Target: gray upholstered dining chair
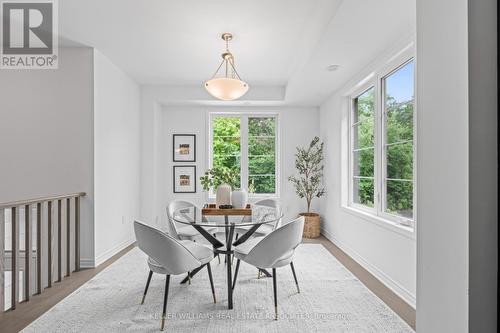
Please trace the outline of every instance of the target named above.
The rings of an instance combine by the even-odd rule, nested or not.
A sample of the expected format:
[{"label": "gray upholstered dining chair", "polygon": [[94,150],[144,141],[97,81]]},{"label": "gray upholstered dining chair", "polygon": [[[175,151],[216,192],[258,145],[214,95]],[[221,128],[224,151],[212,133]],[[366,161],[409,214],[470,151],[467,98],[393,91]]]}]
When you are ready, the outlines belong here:
[{"label": "gray upholstered dining chair", "polygon": [[[282,216],[282,211],[281,206],[278,200],[274,199],[264,199],[258,201],[253,204],[252,214],[254,215],[250,217],[246,216],[245,215],[244,219],[261,219],[268,216],[265,215]],[[277,228],[281,226],[282,220],[281,217],[274,222],[275,223],[264,224],[259,227],[252,235],[252,237],[260,237],[264,236],[268,234]],[[238,236],[245,234],[249,229],[250,231],[251,226],[240,226],[236,227],[234,232],[236,236],[236,240],[240,237]],[[260,278],[261,272],[259,269],[258,273],[258,277]],[[231,261],[234,262],[234,259]]]},{"label": "gray upholstered dining chair", "polygon": [[146,296],[153,273],[162,274],[166,275],[166,282],[164,294],[163,310],[161,321],[161,331],[164,328],[167,302],[170,280],[170,276],[179,274],[188,273],[194,269],[203,266],[207,267],[208,274],[212,291],[214,304],[216,301],[215,292],[210,264],[210,262],[213,258],[213,251],[210,247],[187,240],[178,240],[171,236],[157,229],[138,221],[134,221],[134,229],[138,246],[148,257],[147,262],[150,270],[148,276],[146,285],[142,299],[141,304],[143,304]]},{"label": "gray upholstered dining chair", "polygon": [[295,250],[302,240],[304,221],[304,217],[300,217],[276,229],[263,237],[256,237],[234,248],[234,254],[237,260],[234,278],[232,287],[235,287],[240,261],[243,261],[260,269],[272,268],[275,314],[275,319],[278,320],[277,297],[277,281],[276,268],[290,265],[296,285],[298,293],[300,293],[299,287],[293,263],[293,258]]},{"label": "gray upholstered dining chair", "polygon": [[[193,227],[189,225],[178,226],[174,220],[174,212],[180,209],[185,208],[195,207],[194,204],[186,201],[174,200],[169,203],[167,207],[167,215],[171,234],[176,238],[180,240],[194,240],[196,236],[200,236],[199,232]],[[218,228],[206,228],[207,232],[212,234],[216,232]]]},{"label": "gray upholstered dining chair", "polygon": [[[281,206],[278,200],[272,199],[265,199],[257,201],[253,205],[253,211],[261,211],[264,215],[253,216],[250,218],[263,218],[267,214],[272,214],[276,216],[282,216],[282,211]],[[261,225],[254,233],[253,236],[257,237],[266,235],[281,226],[282,219],[280,218],[273,223]],[[242,234],[246,233],[251,227],[247,226],[241,226],[235,228],[236,239]]]}]

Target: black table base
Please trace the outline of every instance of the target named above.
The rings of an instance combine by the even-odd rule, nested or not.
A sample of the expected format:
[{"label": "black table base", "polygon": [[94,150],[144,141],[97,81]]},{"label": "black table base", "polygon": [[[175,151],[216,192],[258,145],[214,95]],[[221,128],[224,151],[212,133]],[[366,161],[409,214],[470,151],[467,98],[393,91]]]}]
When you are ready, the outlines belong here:
[{"label": "black table base", "polygon": [[[235,223],[229,223],[229,216],[225,216],[225,234],[226,246],[215,237],[205,230],[201,225],[191,224],[206,240],[212,244],[215,254],[226,254],[227,276],[228,304],[228,309],[233,309],[232,264],[232,259],[234,251],[231,247],[239,245],[248,240],[253,233],[259,228],[261,224],[254,225],[244,234],[233,243],[233,239],[235,226]],[[189,275],[181,281],[181,284],[188,282],[190,278],[196,275],[205,265],[203,265],[187,274]],[[269,277],[273,276],[269,272],[263,269],[258,269],[264,274]]]}]

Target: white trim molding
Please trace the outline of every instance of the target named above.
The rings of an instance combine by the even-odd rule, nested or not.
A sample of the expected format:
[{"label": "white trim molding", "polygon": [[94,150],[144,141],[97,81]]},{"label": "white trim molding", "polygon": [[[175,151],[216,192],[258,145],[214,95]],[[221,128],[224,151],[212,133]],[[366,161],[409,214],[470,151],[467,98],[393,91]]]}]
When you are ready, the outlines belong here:
[{"label": "white trim molding", "polygon": [[[212,111],[208,111],[207,122],[207,164],[209,169],[212,168],[213,158],[213,148],[212,125],[213,119],[220,117],[234,117],[242,120],[240,126],[241,135],[240,139],[241,159],[241,187],[248,190],[248,118],[263,118],[267,117],[275,119],[275,193],[249,193],[249,199],[259,200],[258,199],[273,197],[279,198],[281,185],[281,145],[281,134],[280,117],[279,112],[273,111],[253,111],[249,110],[244,112]],[[212,191],[208,191],[208,199],[214,199],[216,194]]]},{"label": "white trim molding", "polygon": [[[414,100],[413,117],[414,137],[407,142],[412,142],[413,152],[413,179],[390,179],[394,181],[407,181],[412,183],[413,187],[412,210],[414,217],[410,218],[386,212],[387,196],[385,183],[387,179],[386,170],[387,163],[386,150],[386,111],[384,105],[385,92],[384,83],[388,77],[408,64],[415,64],[415,49],[412,41],[388,59],[380,64],[365,77],[356,83],[352,84],[344,96],[348,98],[348,106],[346,111],[347,125],[346,133],[347,137],[345,141],[347,152],[346,163],[341,166],[347,170],[344,174],[348,175],[347,188],[341,192],[343,207],[351,211],[355,210],[361,213],[371,214],[379,222],[388,223],[392,225],[400,225],[406,229],[415,229],[416,220],[416,163],[417,159],[416,152],[416,109]],[[358,126],[360,121],[353,122],[353,114],[355,110],[355,102],[358,97],[373,89],[373,117],[374,125],[373,132],[374,138],[373,147],[360,148],[355,145],[355,138],[353,126]],[[354,178],[361,178],[372,179],[374,188],[373,199],[373,207],[354,202]],[[357,175],[353,174],[354,167],[353,152],[363,149],[373,149],[373,176],[367,175]],[[415,73],[412,80],[415,81]]]},{"label": "white trim molding", "polygon": [[359,217],[365,221],[376,224],[383,228],[402,235],[410,239],[415,240],[416,238],[416,233],[414,228],[400,224],[394,222],[383,217],[375,215],[372,213],[349,206],[342,206],[341,209],[347,213],[355,216]]},{"label": "white trim molding", "polygon": [[95,262],[95,260],[90,258],[81,258],[80,261],[80,267],[83,268],[94,268],[96,267]]},{"label": "white trim molding", "polygon": [[121,243],[114,247],[106,251],[95,258],[95,264],[94,268],[100,265],[127,247],[131,245],[135,242],[135,238],[133,238]]}]

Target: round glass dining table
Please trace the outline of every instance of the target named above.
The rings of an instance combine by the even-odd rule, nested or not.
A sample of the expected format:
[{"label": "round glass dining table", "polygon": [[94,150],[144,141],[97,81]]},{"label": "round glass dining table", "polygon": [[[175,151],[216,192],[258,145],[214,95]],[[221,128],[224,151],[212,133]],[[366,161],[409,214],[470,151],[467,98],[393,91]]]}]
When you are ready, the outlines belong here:
[{"label": "round glass dining table", "polygon": [[[178,223],[190,225],[198,231],[213,247],[215,254],[221,254],[226,255],[227,274],[228,304],[229,309],[233,309],[232,280],[232,261],[233,247],[241,244],[248,240],[261,226],[266,224],[273,227],[283,217],[282,213],[272,207],[254,205],[251,209],[201,209],[197,207],[189,207],[176,210],[173,215],[173,220]],[[214,227],[224,230],[224,239],[218,239],[213,231]],[[204,267],[202,266],[197,269],[190,272],[186,278],[180,283],[185,283],[199,271]],[[236,230],[245,232],[233,242],[233,238]],[[263,269],[259,268],[266,276],[270,276],[269,272]]]}]

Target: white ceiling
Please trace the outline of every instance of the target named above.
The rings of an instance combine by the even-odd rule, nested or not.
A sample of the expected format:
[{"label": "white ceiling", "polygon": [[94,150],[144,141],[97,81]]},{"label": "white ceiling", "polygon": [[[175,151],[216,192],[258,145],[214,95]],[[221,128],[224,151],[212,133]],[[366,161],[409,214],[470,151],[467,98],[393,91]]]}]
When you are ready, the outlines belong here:
[{"label": "white ceiling", "polygon": [[[316,105],[344,82],[364,67],[367,63],[397,39],[414,31],[415,0],[254,0],[250,1],[230,0],[214,0],[210,1],[194,0],[175,1],[169,0],[65,0],[59,2],[59,31],[64,40],[96,48],[141,84],[162,84],[198,87],[213,74],[221,60],[220,54],[225,46],[219,35],[227,30],[235,35],[229,47],[235,56],[237,71],[252,86],[283,86],[286,90],[286,98],[296,104]],[[324,68],[331,63],[342,65],[338,71],[329,72]]]},{"label": "white ceiling", "polygon": [[[324,31],[320,42],[307,62],[288,82],[286,99],[290,102],[305,104],[314,104],[325,99],[330,94],[341,87],[349,80],[377,58],[394,48],[398,44],[410,38],[415,34],[416,26],[416,0],[344,0],[331,21]],[[340,68],[333,72],[326,71],[326,67],[331,64],[339,64]]]}]

